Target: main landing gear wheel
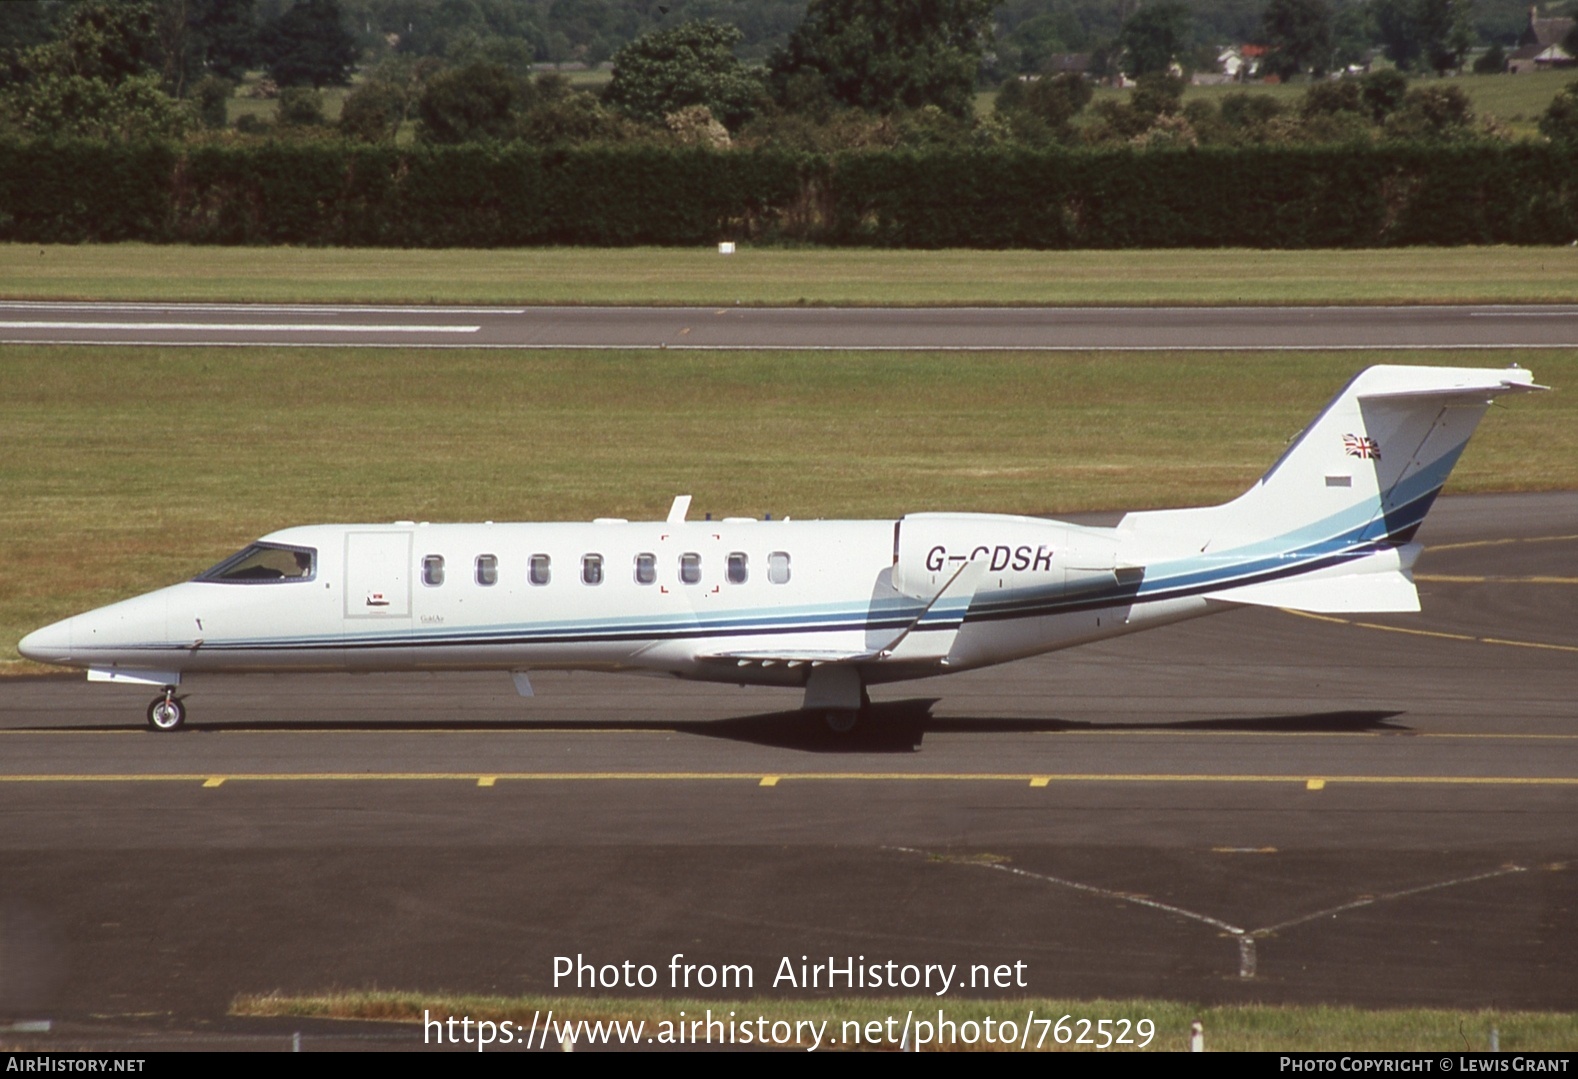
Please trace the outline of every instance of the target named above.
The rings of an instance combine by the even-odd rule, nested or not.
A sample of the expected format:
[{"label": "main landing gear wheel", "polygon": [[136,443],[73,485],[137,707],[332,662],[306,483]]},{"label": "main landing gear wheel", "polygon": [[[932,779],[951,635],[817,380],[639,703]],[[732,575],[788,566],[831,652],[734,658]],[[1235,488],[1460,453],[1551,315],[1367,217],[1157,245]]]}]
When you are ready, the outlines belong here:
[{"label": "main landing gear wheel", "polygon": [[828,728],[832,733],[840,735],[847,734],[854,730],[857,725],[860,713],[854,709],[829,709],[824,714],[824,719]]},{"label": "main landing gear wheel", "polygon": [[185,721],[185,708],[181,701],[168,692],[163,696],[155,699],[150,705],[147,712],[147,718],[150,728],[157,731],[169,732],[181,729]]}]

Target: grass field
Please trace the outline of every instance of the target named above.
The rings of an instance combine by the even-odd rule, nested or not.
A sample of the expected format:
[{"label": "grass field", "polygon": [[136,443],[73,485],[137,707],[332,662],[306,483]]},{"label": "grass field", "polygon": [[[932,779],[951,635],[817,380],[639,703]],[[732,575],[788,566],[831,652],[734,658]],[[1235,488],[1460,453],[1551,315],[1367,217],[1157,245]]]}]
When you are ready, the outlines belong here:
[{"label": "grass field", "polygon": [[[1412,80],[1411,86],[1451,85],[1462,90],[1470,97],[1476,116],[1494,118],[1506,127],[1516,139],[1540,139],[1536,123],[1556,94],[1569,84],[1578,80],[1578,72],[1568,70],[1511,75],[1464,75],[1442,80],[1428,78]],[[1217,103],[1228,93],[1244,92],[1271,97],[1294,109],[1309,87],[1307,80],[1290,84],[1226,84],[1215,86],[1188,86],[1183,100],[1205,100]],[[1110,100],[1127,101],[1130,90],[1097,88],[1093,101]],[[995,106],[995,91],[977,95],[976,114],[987,116]]]},{"label": "grass field", "polygon": [[[628,1000],[562,997],[501,998],[373,991],[302,997],[260,995],[240,997],[230,1009],[234,1015],[370,1019],[412,1024],[412,1043],[421,1041],[424,1010],[435,1016],[510,1021],[528,1028],[551,1011],[556,1021],[645,1021],[647,1036],[662,1037],[662,1023],[707,1015],[785,1021],[828,1022],[827,1034],[845,1044],[862,1024],[892,1016],[934,1020],[940,1008],[954,1023],[1017,1020],[1016,1033],[1024,1036],[1026,1015],[1056,1019],[1065,1016],[1152,1021],[1155,1031],[1144,1050],[1168,1052],[1187,1051],[1191,1022],[1202,1022],[1207,1051],[1304,1052],[1484,1052],[1495,1029],[1502,1051],[1570,1051],[1578,1047],[1578,1015],[1546,1013],[1426,1010],[1367,1011],[1339,1007],[1203,1006],[1165,1001],[1085,1001],[1030,999],[1006,1001],[949,1000],[942,1006],[936,997],[893,999]],[[1044,1049],[1077,1051],[1095,1046],[1059,1045],[1050,1025],[1032,1023],[1026,1047],[1034,1049],[1039,1035]],[[1019,1048],[979,1044],[959,1049]]]},{"label": "grass field", "polygon": [[[597,515],[658,520],[676,493],[695,495],[694,516],[880,517],[940,509],[1031,513],[1212,503],[1242,492],[1353,372],[1378,360],[1373,354],[982,354],[963,361],[951,354],[556,352],[509,353],[396,350],[137,349],[0,347],[0,671],[36,670],[14,651],[20,635],[53,619],[188,577],[261,534],[292,524],[350,520],[588,520]],[[1523,355],[1540,380],[1570,390],[1518,399],[1491,412],[1453,477],[1450,490],[1573,489],[1578,476],[1578,350]],[[1387,361],[1473,365],[1511,363],[1505,354],[1397,353]]]},{"label": "grass field", "polygon": [[[1552,71],[1517,75],[1466,75],[1445,79],[1428,78],[1411,80],[1410,87],[1453,86],[1468,94],[1476,114],[1494,117],[1508,125],[1527,123],[1528,133],[1534,133],[1533,122],[1543,113],[1557,93],[1571,82],[1578,81],[1578,71]],[[1185,101],[1196,98],[1217,101],[1227,93],[1246,90],[1272,96],[1291,106],[1296,105],[1310,85],[1306,82],[1274,86],[1254,85],[1191,86],[1186,90]]]},{"label": "grass field", "polygon": [[730,257],[709,248],[539,248],[483,251],[154,246],[138,244],[52,246],[0,245],[0,298],[158,301],[566,304],[839,305],[1330,304],[1510,302],[1552,303],[1578,300],[1578,247],[1504,248],[1418,248],[1366,251],[1167,250],[1163,251],[904,251],[743,247]]}]

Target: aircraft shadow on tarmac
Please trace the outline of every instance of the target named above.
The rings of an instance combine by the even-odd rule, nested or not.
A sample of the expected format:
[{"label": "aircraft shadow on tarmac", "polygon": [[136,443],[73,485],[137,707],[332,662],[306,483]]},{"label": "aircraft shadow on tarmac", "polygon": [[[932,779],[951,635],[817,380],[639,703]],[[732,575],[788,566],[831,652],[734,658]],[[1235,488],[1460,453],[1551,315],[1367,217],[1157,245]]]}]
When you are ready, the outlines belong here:
[{"label": "aircraft shadow on tarmac", "polygon": [[739,718],[666,726],[687,733],[779,748],[828,753],[912,752],[920,749],[926,733],[1004,734],[1121,731],[1232,731],[1280,733],[1344,733],[1385,732],[1408,733],[1409,728],[1389,723],[1400,711],[1342,711],[1294,715],[1143,723],[1091,723],[1050,718],[952,717],[939,720],[930,714],[938,698],[874,703],[854,731],[838,735],[799,711],[767,713]]},{"label": "aircraft shadow on tarmac", "polygon": [[[667,731],[775,748],[833,754],[916,752],[928,733],[1004,734],[1119,731],[1142,732],[1233,731],[1251,733],[1411,733],[1411,728],[1391,722],[1401,711],[1351,710],[1269,716],[1148,722],[1091,722],[1049,718],[1011,718],[986,716],[932,717],[931,712],[939,697],[873,703],[854,731],[842,734],[831,731],[818,719],[798,710],[768,712],[725,719],[674,722],[670,720],[604,720],[582,723],[506,720],[401,721],[389,720],[350,723],[287,721],[246,721],[218,724],[189,724],[188,734],[237,732],[350,731],[485,733],[489,732],[591,729],[602,731]],[[123,725],[76,728],[80,730],[125,730]]]}]

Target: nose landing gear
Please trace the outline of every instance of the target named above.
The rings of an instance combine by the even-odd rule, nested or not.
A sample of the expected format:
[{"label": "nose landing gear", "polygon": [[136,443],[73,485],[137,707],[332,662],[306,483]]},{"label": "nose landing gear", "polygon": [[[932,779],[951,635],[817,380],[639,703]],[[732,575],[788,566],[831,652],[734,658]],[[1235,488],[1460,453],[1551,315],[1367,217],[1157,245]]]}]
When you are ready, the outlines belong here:
[{"label": "nose landing gear", "polygon": [[185,721],[185,709],[183,703],[175,697],[173,687],[166,687],[164,694],[153,701],[148,707],[147,716],[149,727],[154,731],[171,732],[181,729]]}]

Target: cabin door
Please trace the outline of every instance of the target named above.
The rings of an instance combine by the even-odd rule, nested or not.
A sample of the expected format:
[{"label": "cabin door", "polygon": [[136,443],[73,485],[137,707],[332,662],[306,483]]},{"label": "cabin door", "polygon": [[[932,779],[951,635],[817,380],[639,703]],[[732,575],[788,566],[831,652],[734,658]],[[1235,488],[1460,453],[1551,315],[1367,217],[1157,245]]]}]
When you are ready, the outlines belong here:
[{"label": "cabin door", "polygon": [[395,625],[409,626],[411,617],[412,566],[411,555],[412,535],[407,531],[363,531],[347,533],[345,543],[345,615],[348,631],[376,631],[376,627]]}]

